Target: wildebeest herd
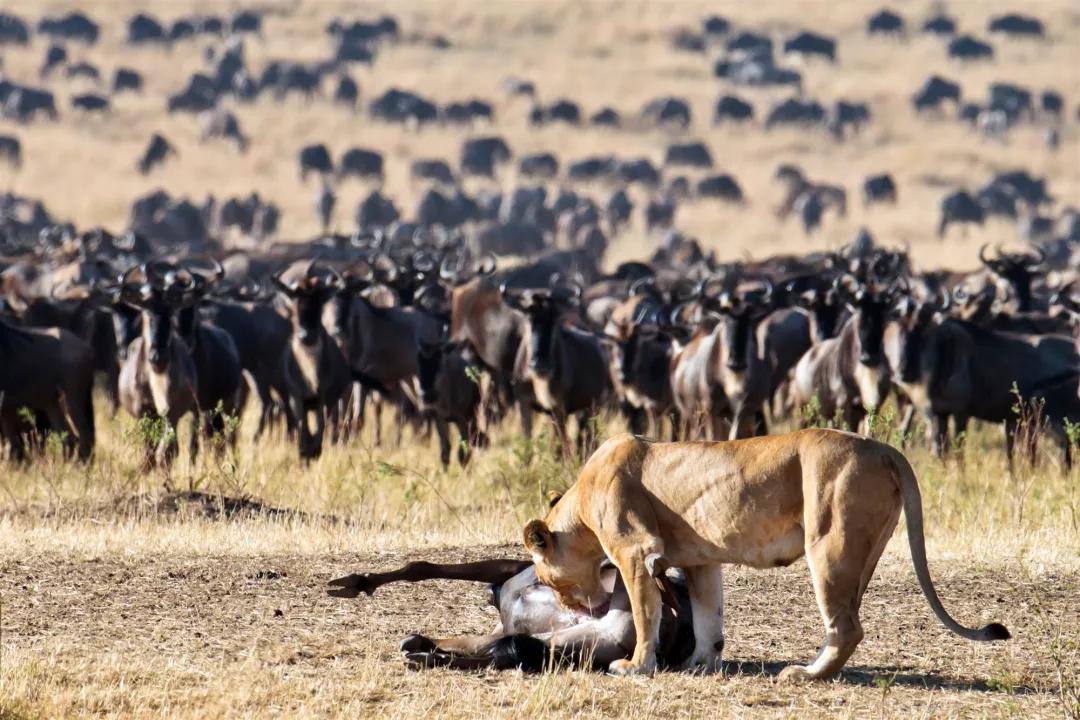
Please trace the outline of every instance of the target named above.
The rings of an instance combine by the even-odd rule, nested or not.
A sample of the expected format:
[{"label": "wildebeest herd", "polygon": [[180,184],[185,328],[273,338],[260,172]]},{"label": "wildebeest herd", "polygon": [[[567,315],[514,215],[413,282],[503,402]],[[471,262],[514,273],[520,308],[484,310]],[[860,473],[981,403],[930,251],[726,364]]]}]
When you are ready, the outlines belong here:
[{"label": "wildebeest herd", "polygon": [[[257,69],[244,53],[266,31],[259,11],[231,15],[180,17],[169,23],[139,12],[126,25],[126,43],[137,46],[206,42],[205,69],[161,101],[167,113],[198,115],[201,142],[225,142],[241,155],[260,139],[231,109],[265,96],[281,102],[293,95],[363,110],[372,122],[471,127],[456,164],[423,156],[412,161],[408,174],[424,190],[410,209],[379,187],[390,161],[380,148],[306,145],[297,154],[299,181],[319,180],[313,204],[323,233],[308,240],[277,240],[281,209],[258,194],[193,201],[161,190],[133,200],[127,228],[80,228],[53,217],[44,200],[6,193],[0,199],[0,432],[15,460],[31,459],[51,433],[59,436],[68,452],[89,460],[94,448],[93,384],[100,381],[113,413],[120,407],[141,421],[148,465],[168,466],[178,453],[177,424],[190,414],[192,457],[204,441],[218,448],[236,440],[237,417],[249,402],[259,404],[257,437],[280,423],[305,459],[318,458],[325,442],[350,442],[368,419],[383,442],[382,417],[389,412],[398,438],[404,426],[437,433],[442,463],[466,462],[494,425],[515,412],[528,436],[537,413],[549,416],[566,455],[591,448],[597,414],[621,413],[635,432],[676,437],[740,438],[765,433],[776,423],[829,423],[864,430],[891,396],[901,410],[905,432],[921,416],[934,449],[943,454],[973,419],[1003,425],[1010,459],[1016,439],[1032,453],[1039,426],[1069,449],[1066,433],[1080,418],[1080,357],[1072,333],[1080,302],[1072,293],[1080,214],[1054,195],[1045,179],[1023,170],[996,173],[975,190],[955,189],[940,199],[938,234],[994,216],[1015,220],[1025,249],[983,246],[977,272],[917,269],[905,248],[862,231],[841,249],[728,262],[678,228],[679,204],[708,198],[742,207],[748,198],[736,177],[715,170],[713,149],[685,136],[668,143],[662,161],[602,154],[566,161],[553,152],[519,154],[494,130],[495,104],[476,97],[440,104],[409,90],[391,88],[364,103],[350,67],[373,64],[387,43],[421,43],[446,50],[449,39],[406,32],[395,18],[330,23],[333,56],[318,62],[272,61]],[[840,143],[876,120],[869,100],[819,101],[803,93],[798,59],[837,63],[844,51],[835,39],[809,31],[789,34],[777,54],[773,38],[714,16],[671,37],[676,52],[721,52],[711,71],[729,87],[717,100],[712,122],[817,128]],[[0,157],[15,173],[35,159],[24,154],[18,127],[73,113],[110,113],[118,95],[145,92],[140,71],[118,66],[107,84],[99,67],[68,52],[74,43],[94,47],[102,28],[79,11],[33,22],[0,12],[0,48],[27,46],[35,33],[49,41],[37,78],[0,77],[0,117],[14,129],[0,133]],[[998,140],[1023,123],[1042,127],[1052,149],[1069,120],[1059,91],[993,82],[984,102],[964,98],[956,81],[934,75],[912,95],[912,112],[945,119],[951,116]],[[542,100],[536,82],[510,77],[504,92],[528,99],[530,127],[690,128],[693,108],[682,98],[660,95],[635,113],[604,106],[591,111],[568,98]],[[777,161],[774,178],[783,195],[776,214],[797,217],[808,236],[829,216],[848,213],[848,189]],[[946,36],[948,56],[971,63],[994,56],[990,42],[958,33],[956,21],[941,13],[926,20],[918,32]],[[656,244],[649,256],[611,266],[604,256],[638,217]],[[356,209],[353,232],[335,232],[336,191],[347,181],[376,184]],[[149,176],[185,149],[155,132],[131,168]],[[988,18],[988,33],[1005,38],[1045,36],[1041,21],[1020,14]],[[891,173],[868,175],[859,190],[864,206],[896,202],[902,190]],[[59,107],[48,85],[61,72],[111,89],[72,96],[70,110]],[[885,41],[908,32],[906,19],[884,10],[867,18],[866,32]],[[794,94],[762,112],[738,87],[792,87]],[[464,178],[486,180],[482,190],[469,191]],[[499,185],[513,164],[517,185]],[[576,451],[568,424],[576,419]]]}]

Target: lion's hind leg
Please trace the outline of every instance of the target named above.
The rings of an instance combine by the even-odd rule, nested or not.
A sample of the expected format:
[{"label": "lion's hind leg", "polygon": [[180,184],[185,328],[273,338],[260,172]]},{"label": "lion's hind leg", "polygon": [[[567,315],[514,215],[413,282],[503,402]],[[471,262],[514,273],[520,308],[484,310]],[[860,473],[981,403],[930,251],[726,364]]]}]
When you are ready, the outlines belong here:
[{"label": "lion's hind leg", "polygon": [[807,666],[793,665],[784,668],[780,676],[781,680],[817,680],[830,678],[841,669],[864,636],[858,613],[860,604],[863,563],[845,564],[842,549],[829,547],[831,538],[825,538],[820,542],[807,548],[807,556],[817,601],[826,631],[822,646],[815,660]]}]

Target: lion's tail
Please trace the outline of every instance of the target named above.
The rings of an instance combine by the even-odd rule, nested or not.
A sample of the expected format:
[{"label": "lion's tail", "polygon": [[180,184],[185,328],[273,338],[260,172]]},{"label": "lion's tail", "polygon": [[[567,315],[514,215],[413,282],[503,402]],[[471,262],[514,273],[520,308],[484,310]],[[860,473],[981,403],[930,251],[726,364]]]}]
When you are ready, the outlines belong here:
[{"label": "lion's tail", "polygon": [[969,628],[960,624],[947,612],[938,596],[929,572],[926,555],[921,495],[914,472],[906,458],[898,451],[894,451],[885,457],[892,468],[894,477],[900,489],[907,526],[907,532],[914,570],[923,593],[937,618],[950,630],[961,637],[975,641],[987,641],[1006,640],[1012,637],[1005,626],[996,622],[988,624],[978,629]]}]

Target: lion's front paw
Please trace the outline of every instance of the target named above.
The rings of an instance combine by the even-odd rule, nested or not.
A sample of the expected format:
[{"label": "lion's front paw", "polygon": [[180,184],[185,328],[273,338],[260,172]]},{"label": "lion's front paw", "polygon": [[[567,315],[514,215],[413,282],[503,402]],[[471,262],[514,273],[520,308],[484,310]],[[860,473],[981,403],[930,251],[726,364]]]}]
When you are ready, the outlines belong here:
[{"label": "lion's front paw", "polygon": [[699,655],[696,654],[692,656],[682,664],[681,670],[695,674],[701,674],[705,675],[720,672],[722,668],[722,659],[719,653],[710,653]]},{"label": "lion's front paw", "polygon": [[609,664],[608,673],[617,676],[642,675],[652,675],[655,671],[655,661],[638,663],[636,664],[630,660],[622,659],[613,661]]}]

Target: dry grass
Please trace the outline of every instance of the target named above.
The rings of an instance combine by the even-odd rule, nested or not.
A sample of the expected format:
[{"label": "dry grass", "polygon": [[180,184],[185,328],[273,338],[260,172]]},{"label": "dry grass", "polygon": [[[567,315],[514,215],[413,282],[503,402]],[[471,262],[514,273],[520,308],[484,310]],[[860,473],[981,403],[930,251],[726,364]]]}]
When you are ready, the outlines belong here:
[{"label": "dry grass", "polygon": [[[322,583],[346,571],[389,567],[414,557],[451,560],[513,554],[522,522],[542,510],[547,492],[567,486],[575,470],[555,461],[549,436],[529,444],[508,424],[468,470],[441,471],[431,441],[406,434],[403,445],[372,449],[370,434],[305,468],[280,436],[253,445],[249,417],[238,452],[179,463],[171,482],[177,490],[198,489],[206,500],[178,501],[161,476],[140,473],[133,421],[99,417],[99,446],[94,465],[84,468],[48,458],[28,469],[0,464],[0,717],[149,716],[189,717],[550,716],[1061,716],[1074,707],[1080,661],[1080,493],[1076,471],[1066,476],[1050,457],[1010,478],[993,429],[980,429],[968,439],[963,461],[943,466],[918,449],[911,454],[923,488],[932,569],[947,606],[966,622],[1001,619],[1017,639],[987,647],[955,640],[933,619],[915,584],[902,532],[896,533],[863,608],[867,637],[840,681],[806,688],[777,685],[778,664],[812,656],[821,632],[804,565],[769,573],[732,569],[729,582],[728,668],[723,679],[666,674],[645,682],[566,672],[545,676],[405,672],[395,651],[401,635],[487,631],[495,622],[479,588],[445,583],[392,587],[354,604],[325,597]],[[526,128],[524,104],[500,96],[497,85],[508,74],[533,77],[547,100],[567,95],[592,110],[607,103],[631,112],[660,93],[686,96],[695,108],[694,136],[708,141],[721,167],[740,178],[752,202],[742,212],[702,203],[687,208],[679,222],[729,258],[838,244],[865,222],[886,242],[909,241],[923,265],[970,265],[979,240],[1012,238],[1012,228],[991,224],[984,233],[939,244],[932,236],[940,179],[974,185],[996,169],[1022,165],[1049,176],[1053,192],[1065,198],[1080,196],[1075,123],[1069,125],[1060,154],[1047,155],[1033,130],[1019,130],[1008,146],[984,143],[958,127],[913,119],[907,97],[933,71],[956,77],[975,96],[994,78],[1075,91],[1067,74],[1080,65],[1079,14],[1069,2],[1045,0],[1035,8],[1051,29],[1051,43],[995,42],[999,60],[989,66],[955,67],[936,40],[870,41],[862,35],[866,3],[528,2],[436,3],[402,2],[274,4],[264,43],[249,43],[250,62],[258,68],[266,58],[317,58],[330,52],[320,29],[329,17],[395,12],[406,32],[443,33],[456,45],[448,54],[409,44],[383,50],[374,69],[356,72],[366,98],[396,84],[442,100],[496,96],[498,126],[517,153],[554,149],[565,159],[603,152],[659,158],[670,137],[660,133]],[[298,185],[294,153],[304,143],[325,139],[337,153],[353,144],[382,148],[390,154],[388,190],[409,206],[416,193],[404,173],[411,157],[456,157],[464,130],[432,129],[415,134],[320,104],[258,102],[237,112],[255,144],[244,158],[219,145],[199,145],[195,120],[163,115],[164,98],[200,65],[197,44],[167,52],[122,48],[122,26],[133,7],[113,0],[82,0],[78,6],[108,25],[100,47],[75,51],[108,70],[127,63],[146,72],[147,95],[119,98],[111,120],[83,119],[66,111],[60,123],[19,128],[28,160],[22,174],[0,176],[17,191],[41,196],[63,217],[120,228],[131,198],[159,186],[195,197],[259,192],[284,206],[287,237],[312,234],[311,191]],[[704,58],[670,51],[666,32],[714,11],[756,28],[783,30],[797,24],[839,34],[841,63],[806,66],[809,93],[826,101],[843,96],[872,100],[877,119],[861,138],[839,146],[820,136],[708,127],[711,105],[721,90]],[[779,197],[768,176],[783,161],[799,161],[815,176],[855,186],[867,172],[889,169],[900,181],[902,201],[895,209],[854,212],[809,244],[768,212]],[[132,172],[133,162],[153,130],[161,130],[180,147],[181,158],[147,181]],[[27,80],[34,75],[46,45],[38,39],[29,51],[4,51],[5,72]],[[963,27],[981,33],[986,17],[1010,6],[996,1],[952,6]],[[637,228],[614,246],[613,260],[642,255],[651,241]],[[163,18],[226,6],[178,0],[152,8]],[[344,228],[363,187],[355,183],[342,189],[337,223]],[[15,0],[4,7],[32,17],[70,5]],[[930,5],[915,1],[902,7],[911,22],[926,16]],[[79,86],[56,80],[62,106]],[[247,498],[257,506],[233,514],[233,498]],[[760,104],[776,93],[750,91]]]}]

